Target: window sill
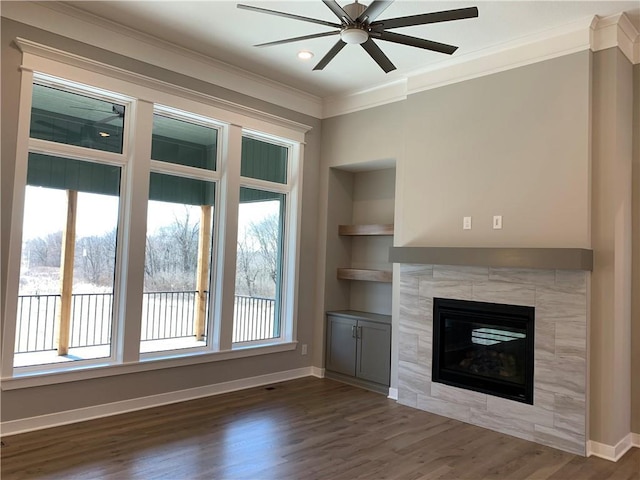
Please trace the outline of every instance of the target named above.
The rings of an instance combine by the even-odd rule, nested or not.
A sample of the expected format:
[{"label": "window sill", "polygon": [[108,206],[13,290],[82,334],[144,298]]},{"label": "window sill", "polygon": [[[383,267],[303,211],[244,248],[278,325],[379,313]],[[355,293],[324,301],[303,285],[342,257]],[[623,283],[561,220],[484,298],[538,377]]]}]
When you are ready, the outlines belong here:
[{"label": "window sill", "polygon": [[142,359],[138,362],[125,364],[105,364],[85,366],[68,367],[63,370],[40,372],[33,372],[18,374],[11,378],[2,378],[1,383],[1,389],[5,391],[33,387],[92,379],[156,370],[214,362],[269,354],[295,350],[297,346],[297,341],[279,343],[249,347],[235,348],[231,350],[191,354],[160,358]]}]

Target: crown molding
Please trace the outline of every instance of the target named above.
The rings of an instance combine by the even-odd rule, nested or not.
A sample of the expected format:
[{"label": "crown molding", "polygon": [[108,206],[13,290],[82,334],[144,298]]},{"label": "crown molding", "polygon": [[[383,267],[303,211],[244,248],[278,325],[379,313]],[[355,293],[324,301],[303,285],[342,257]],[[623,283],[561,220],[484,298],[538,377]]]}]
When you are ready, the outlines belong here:
[{"label": "crown molding", "polygon": [[365,90],[342,96],[328,97],[324,99],[323,106],[323,118],[327,118],[363,110],[390,103],[405,100],[407,96],[407,79],[402,79]]},{"label": "crown molding", "polygon": [[[139,61],[176,72],[212,84],[211,79],[215,79],[215,85],[320,119],[322,112],[322,101],[320,97],[293,88],[189,50],[150,35],[145,34],[70,6],[57,2],[2,2],[2,16],[23,23],[78,41],[132,58]],[[73,22],[69,22],[69,17],[73,18]]]},{"label": "crown molding", "polygon": [[543,61],[581,51],[589,50],[596,51],[617,46],[634,65],[640,63],[640,36],[625,13],[602,18],[595,16],[585,17],[569,24],[493,48],[449,59],[424,69],[406,73],[406,91],[402,92],[403,83],[398,81],[363,91],[353,92],[342,96],[325,99],[323,117],[342,115],[379,105],[404,100],[409,95]]},{"label": "crown molding", "polygon": [[636,64],[640,63],[640,34],[624,12],[615,15],[598,19],[591,28],[591,50],[598,51],[615,47],[619,48],[632,64]]},{"label": "crown molding", "polygon": [[23,54],[23,63],[21,67],[28,70],[36,71],[38,68],[32,65],[34,57],[55,61],[67,65],[121,80],[148,88],[165,92],[198,102],[207,104],[231,113],[252,118],[296,132],[303,135],[297,140],[303,141],[304,133],[308,132],[313,127],[301,123],[264,112],[182,87],[106,64],[18,37],[13,41]]}]

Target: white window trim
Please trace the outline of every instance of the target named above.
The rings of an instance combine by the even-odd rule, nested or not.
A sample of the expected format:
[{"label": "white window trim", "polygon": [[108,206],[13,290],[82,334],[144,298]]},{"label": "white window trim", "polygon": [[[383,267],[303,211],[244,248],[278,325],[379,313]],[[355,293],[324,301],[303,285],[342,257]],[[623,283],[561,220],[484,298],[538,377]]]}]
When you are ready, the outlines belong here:
[{"label": "white window trim", "polygon": [[[295,325],[298,261],[299,255],[302,154],[305,134],[311,127],[148,77],[130,72],[59,50],[18,38],[15,42],[23,53],[20,106],[18,122],[13,210],[10,238],[4,318],[13,320],[4,322],[1,377],[3,389],[8,389],[148,370],[285,351],[296,348]],[[86,160],[88,149],[94,159],[123,167],[123,188],[137,193],[130,198],[121,190],[121,226],[146,217],[146,202],[148,198],[148,182],[145,190],[131,184],[132,169],[156,170],[150,159],[150,144],[144,148],[124,143],[121,155],[39,140],[29,139],[32,87],[35,74],[41,78],[62,79],[64,84],[92,85],[97,89],[115,93],[114,98],[135,99],[129,108],[127,131],[137,119],[136,137],[151,136],[152,122],[141,132],[136,110],[143,110],[150,117],[154,107],[170,114],[173,109],[190,113],[207,121],[214,117],[223,134],[219,141],[224,147],[217,170],[211,173],[211,180],[219,182],[216,194],[218,205],[225,204],[224,211],[216,206],[217,228],[215,234],[217,238],[216,269],[212,272],[218,303],[212,307],[217,329],[211,328],[208,350],[194,355],[187,353],[165,358],[142,359],[139,353],[140,319],[123,321],[125,332],[118,332],[112,343],[112,353],[118,358],[71,362],[37,370],[37,375],[27,369],[14,370],[13,365],[19,276],[27,160],[29,152],[50,153]],[[296,258],[285,257],[286,274],[290,279],[285,292],[289,299],[283,306],[283,318],[289,319],[282,327],[281,338],[250,348],[245,345],[231,345],[233,306],[231,301],[231,320],[219,321],[229,315],[229,296],[234,297],[233,289],[223,288],[224,281],[235,284],[235,246],[237,239],[237,212],[240,181],[240,146],[243,129],[256,132],[263,138],[285,139],[284,143],[290,147],[290,171],[296,170],[295,181],[290,188],[291,207],[286,210],[290,217],[286,245],[294,241]],[[123,266],[129,289],[134,285],[128,267],[132,258],[141,253],[129,251],[132,246],[145,246],[139,241],[126,242],[118,263]],[[134,312],[141,313],[142,282],[138,282],[139,295],[127,295],[118,307],[118,313],[126,306],[128,318]],[[194,174],[188,166],[167,167],[175,174],[190,176]],[[144,193],[144,207],[132,208],[132,204],[137,204]],[[122,234],[131,240],[131,229],[121,228]],[[147,235],[144,227],[135,236]],[[218,202],[223,194],[229,202]],[[140,163],[147,156],[146,167]],[[137,328],[137,337],[131,333]],[[135,162],[127,161],[134,156]]]}]

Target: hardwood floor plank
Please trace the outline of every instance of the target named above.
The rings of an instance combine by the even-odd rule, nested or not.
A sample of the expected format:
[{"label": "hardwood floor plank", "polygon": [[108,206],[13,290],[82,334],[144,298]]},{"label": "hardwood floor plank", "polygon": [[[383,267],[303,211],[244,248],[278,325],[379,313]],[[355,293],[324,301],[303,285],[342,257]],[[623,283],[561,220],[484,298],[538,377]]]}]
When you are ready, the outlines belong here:
[{"label": "hardwood floor plank", "polygon": [[381,395],[330,380],[311,377],[272,385],[273,389],[257,388],[3,438],[1,474],[3,480],[34,479],[196,479],[302,479],[306,480],[375,479],[469,479],[640,480],[640,449],[632,449],[617,464],[593,457],[584,458],[495,432],[400,405]]}]

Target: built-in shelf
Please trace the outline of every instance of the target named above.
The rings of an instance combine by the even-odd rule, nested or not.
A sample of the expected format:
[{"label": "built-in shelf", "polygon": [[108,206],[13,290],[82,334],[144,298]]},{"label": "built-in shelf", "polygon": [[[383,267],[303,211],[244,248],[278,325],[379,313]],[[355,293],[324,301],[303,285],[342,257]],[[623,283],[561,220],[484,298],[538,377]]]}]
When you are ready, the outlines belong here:
[{"label": "built-in shelf", "polygon": [[383,270],[362,269],[348,268],[337,268],[337,278],[345,280],[353,280],[368,281],[388,283],[392,283],[392,272]]},{"label": "built-in shelf", "polygon": [[366,225],[339,225],[339,235],[344,236],[377,236],[375,235],[384,236],[389,236],[394,234],[394,224],[368,224]]},{"label": "built-in shelf", "polygon": [[418,264],[453,265],[501,267],[570,270],[582,270],[591,271],[593,267],[593,251],[589,249],[573,248],[486,248],[464,247],[390,247],[389,260],[394,263]]}]

